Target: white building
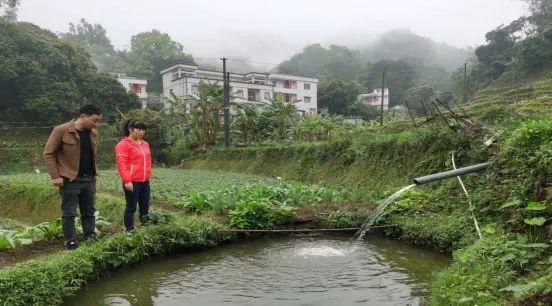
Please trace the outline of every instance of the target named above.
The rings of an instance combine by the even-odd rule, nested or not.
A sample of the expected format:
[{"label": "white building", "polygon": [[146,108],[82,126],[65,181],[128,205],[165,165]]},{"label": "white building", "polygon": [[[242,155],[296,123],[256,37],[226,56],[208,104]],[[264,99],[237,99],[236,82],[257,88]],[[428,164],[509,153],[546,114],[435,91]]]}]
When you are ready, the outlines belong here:
[{"label": "white building", "polygon": [[136,93],[144,109],[146,107],[148,95],[146,89],[147,84],[147,80],[126,76],[125,74],[116,74],[117,79],[123,86],[128,92],[132,92]]},{"label": "white building", "polygon": [[[317,114],[317,89],[318,79],[279,74],[273,74],[254,72],[244,74],[230,73],[230,94],[232,101],[239,103],[244,103],[262,106],[272,102],[278,93],[281,93],[285,102],[293,102],[298,112],[304,115]],[[202,69],[195,65],[176,64],[161,71],[163,84],[163,96],[166,98],[180,97],[189,95],[196,96],[197,92],[197,88],[200,81],[207,82],[215,82],[222,85],[223,76],[222,72]]]},{"label": "white building", "polygon": [[[381,88],[377,88],[371,93],[366,94],[362,94],[357,97],[358,101],[365,104],[372,105],[378,108],[381,108],[381,104],[382,94]],[[383,107],[384,111],[389,109],[389,89],[385,87],[384,92]]]}]

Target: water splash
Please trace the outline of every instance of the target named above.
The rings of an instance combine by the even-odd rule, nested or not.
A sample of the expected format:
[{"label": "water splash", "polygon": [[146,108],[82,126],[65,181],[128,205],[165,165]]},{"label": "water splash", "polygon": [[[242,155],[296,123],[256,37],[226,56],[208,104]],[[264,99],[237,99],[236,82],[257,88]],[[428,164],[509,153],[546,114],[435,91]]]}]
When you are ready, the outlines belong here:
[{"label": "water splash", "polygon": [[363,238],[377,219],[379,218],[387,206],[391,203],[397,198],[404,192],[416,186],[416,183],[402,188],[389,197],[375,209],[374,213],[367,219],[360,229],[355,235],[356,239],[354,240],[359,241],[363,239]]},{"label": "water splash", "polygon": [[301,256],[312,256],[325,257],[340,256],[344,256],[346,255],[346,251],[342,249],[337,249],[332,247],[326,246],[322,246],[324,247],[316,247],[304,248],[300,250],[299,250],[298,254]]}]

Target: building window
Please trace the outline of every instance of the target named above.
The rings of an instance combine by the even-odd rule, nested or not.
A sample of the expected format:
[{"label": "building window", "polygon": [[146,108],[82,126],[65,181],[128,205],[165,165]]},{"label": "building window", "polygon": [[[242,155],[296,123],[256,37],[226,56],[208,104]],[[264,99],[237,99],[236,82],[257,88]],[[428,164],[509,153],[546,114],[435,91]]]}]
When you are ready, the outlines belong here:
[{"label": "building window", "polygon": [[310,90],[310,84],[306,83],[304,83],[304,90]]},{"label": "building window", "polygon": [[284,94],[284,102],[290,102],[291,100],[291,95],[289,94]]},{"label": "building window", "polygon": [[248,89],[248,101],[259,101],[258,96],[260,96],[260,91],[253,89]]},{"label": "building window", "polygon": [[137,93],[141,93],[141,85],[139,84],[130,84],[132,92]]},{"label": "building window", "polygon": [[311,97],[305,96],[304,99],[304,103],[310,103],[311,101]]},{"label": "building window", "polygon": [[283,84],[283,87],[287,89],[290,89],[291,87],[291,82],[287,80],[285,80]]},{"label": "building window", "polygon": [[243,95],[244,93],[242,89],[238,89],[235,93],[235,95],[236,97],[243,98]]},{"label": "building window", "polygon": [[264,98],[265,100],[269,100],[270,98],[270,92],[264,92]]}]

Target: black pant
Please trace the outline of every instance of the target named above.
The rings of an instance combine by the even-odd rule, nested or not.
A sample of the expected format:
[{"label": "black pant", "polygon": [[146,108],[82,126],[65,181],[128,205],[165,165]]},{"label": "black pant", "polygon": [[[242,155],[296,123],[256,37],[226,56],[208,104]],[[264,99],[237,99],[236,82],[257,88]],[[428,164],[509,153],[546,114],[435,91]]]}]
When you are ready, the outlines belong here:
[{"label": "black pant", "polygon": [[76,237],[75,224],[75,218],[77,214],[76,209],[78,204],[80,212],[82,229],[85,237],[88,237],[95,234],[95,203],[96,181],[94,176],[84,178],[79,176],[72,181],[70,181],[64,177],[64,184],[59,188],[62,201],[61,207],[62,213],[62,228],[64,236],[66,242],[75,241]]},{"label": "black pant", "polygon": [[126,230],[130,231],[134,229],[134,215],[136,211],[136,207],[138,202],[139,210],[139,216],[140,220],[143,224],[149,221],[148,218],[149,207],[150,197],[150,187],[149,180],[145,182],[132,182],[133,186],[133,190],[129,191],[123,188],[125,192],[126,206],[124,216],[124,222]]}]

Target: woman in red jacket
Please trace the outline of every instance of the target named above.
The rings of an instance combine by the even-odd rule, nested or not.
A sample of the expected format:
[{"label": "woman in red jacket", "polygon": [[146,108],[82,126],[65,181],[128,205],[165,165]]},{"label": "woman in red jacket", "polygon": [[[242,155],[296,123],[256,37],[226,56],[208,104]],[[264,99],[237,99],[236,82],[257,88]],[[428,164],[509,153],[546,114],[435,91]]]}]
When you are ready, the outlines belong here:
[{"label": "woman in red jacket", "polygon": [[124,223],[126,230],[129,235],[134,231],[134,216],[135,215],[137,203],[139,207],[139,217],[142,225],[149,226],[149,219],[148,215],[150,199],[150,188],[149,179],[151,175],[151,156],[149,144],[143,139],[146,129],[146,125],[142,122],[137,120],[129,119],[124,124],[125,137],[116,145],[115,150],[117,165],[117,169],[122,182],[126,200],[126,206],[124,214]]}]

